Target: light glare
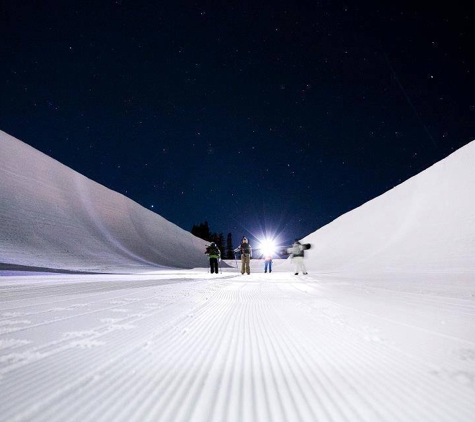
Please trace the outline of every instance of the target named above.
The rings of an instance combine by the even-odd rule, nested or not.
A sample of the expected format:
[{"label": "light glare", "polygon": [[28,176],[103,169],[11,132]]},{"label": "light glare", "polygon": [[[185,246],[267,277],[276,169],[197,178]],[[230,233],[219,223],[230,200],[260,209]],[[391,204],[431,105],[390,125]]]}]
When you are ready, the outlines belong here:
[{"label": "light glare", "polygon": [[263,241],[262,240],[260,247],[261,251],[264,256],[273,255],[275,252],[275,244],[273,240],[269,240],[267,239]]}]

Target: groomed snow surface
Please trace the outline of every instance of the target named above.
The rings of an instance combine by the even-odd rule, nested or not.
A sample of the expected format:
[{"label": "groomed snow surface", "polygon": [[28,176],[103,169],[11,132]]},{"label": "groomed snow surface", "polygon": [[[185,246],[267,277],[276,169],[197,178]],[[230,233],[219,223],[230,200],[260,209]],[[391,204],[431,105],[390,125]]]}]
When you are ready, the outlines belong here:
[{"label": "groomed snow surface", "polygon": [[[91,181],[4,133],[0,133],[0,271],[0,365],[0,421],[372,421],[473,422],[475,413],[475,251],[475,146],[473,142],[424,172],[303,239],[312,244],[305,261],[310,275],[294,276],[290,261],[275,260],[272,274],[264,274],[262,260],[251,260],[251,275],[241,275],[234,261],[223,262],[221,274],[208,274],[202,242],[126,198]],[[173,256],[181,251],[178,268],[173,268]]]}]

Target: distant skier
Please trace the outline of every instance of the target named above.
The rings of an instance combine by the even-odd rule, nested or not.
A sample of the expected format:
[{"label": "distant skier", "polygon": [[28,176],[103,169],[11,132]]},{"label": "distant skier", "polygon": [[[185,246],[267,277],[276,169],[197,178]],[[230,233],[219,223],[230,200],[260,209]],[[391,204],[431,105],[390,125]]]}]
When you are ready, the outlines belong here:
[{"label": "distant skier", "polygon": [[221,255],[220,251],[215,242],[211,242],[211,243],[206,249],[206,250],[205,254],[208,255],[209,259],[210,269],[211,274],[215,273],[218,274],[218,260],[220,260],[221,256]]},{"label": "distant skier", "polygon": [[241,256],[241,273],[242,275],[246,272],[249,276],[250,272],[250,260],[252,257],[252,248],[250,244],[249,245],[248,240],[244,235],[243,237],[240,246],[239,246],[233,251],[236,253],[240,252]]},{"label": "distant skier", "polygon": [[291,254],[291,259],[293,260],[295,275],[298,275],[300,270],[304,275],[308,274],[304,262],[304,252],[306,249],[310,249],[310,244],[305,244],[303,245],[296,239],[291,248],[287,248],[287,253]]},{"label": "distant skier", "polygon": [[268,273],[267,272],[271,273],[272,271],[272,265],[273,261],[272,256],[273,255],[269,254],[265,256],[264,261],[264,273]]}]

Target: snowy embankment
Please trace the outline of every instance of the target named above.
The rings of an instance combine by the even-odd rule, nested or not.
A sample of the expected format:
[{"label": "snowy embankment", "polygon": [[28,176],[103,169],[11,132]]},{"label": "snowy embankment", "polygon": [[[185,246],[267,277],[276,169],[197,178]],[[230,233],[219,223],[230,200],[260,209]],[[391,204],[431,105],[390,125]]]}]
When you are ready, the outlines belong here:
[{"label": "snowy embankment", "polygon": [[205,242],[131,200],[85,177],[26,144],[0,131],[0,264],[9,264],[9,268],[20,266],[95,272],[130,272],[165,267],[188,268],[207,266],[207,262],[204,254]]},{"label": "snowy embankment", "polygon": [[312,271],[321,273],[385,277],[385,273],[390,277],[396,273],[402,275],[431,274],[439,278],[445,274],[449,277],[456,275],[469,280],[475,276],[475,140],[428,169],[382,195],[347,213],[303,240],[312,244],[312,249],[308,251],[308,265]]}]

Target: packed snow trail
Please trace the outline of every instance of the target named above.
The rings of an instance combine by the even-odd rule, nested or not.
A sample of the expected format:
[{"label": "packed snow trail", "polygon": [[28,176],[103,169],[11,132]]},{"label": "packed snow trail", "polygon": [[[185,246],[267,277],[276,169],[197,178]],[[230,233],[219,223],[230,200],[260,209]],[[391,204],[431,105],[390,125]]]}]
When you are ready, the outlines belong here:
[{"label": "packed snow trail", "polygon": [[340,421],[422,421],[471,422],[475,413],[475,313],[474,282],[444,284],[395,279],[392,283],[324,278],[315,276],[296,277],[287,272],[257,273],[242,276],[230,269],[217,276],[199,270],[183,270],[141,275],[52,275],[0,278],[0,420],[5,421]]}]

